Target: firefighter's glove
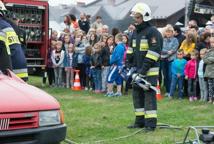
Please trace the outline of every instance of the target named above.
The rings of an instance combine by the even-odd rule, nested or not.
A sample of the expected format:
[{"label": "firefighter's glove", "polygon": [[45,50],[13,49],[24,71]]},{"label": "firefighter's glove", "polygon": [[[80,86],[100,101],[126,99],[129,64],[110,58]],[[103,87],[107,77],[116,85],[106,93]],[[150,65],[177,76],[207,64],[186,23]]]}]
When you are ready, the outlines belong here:
[{"label": "firefighter's glove", "polygon": [[149,89],[151,85],[150,83],[149,83],[145,80],[146,76],[136,73],[132,75],[132,80],[133,78],[132,83],[133,84],[138,87],[141,88],[146,91],[149,90]]},{"label": "firefighter's glove", "polygon": [[135,81],[142,78],[145,79],[147,77],[144,75],[142,75],[138,73],[133,73],[132,76],[132,80]]},{"label": "firefighter's glove", "polygon": [[135,82],[137,86],[141,88],[145,91],[148,91],[151,85],[149,83],[145,83],[141,80],[138,80]]},{"label": "firefighter's glove", "polygon": [[132,83],[134,83],[139,75],[138,73],[133,73],[132,76]]},{"label": "firefighter's glove", "polygon": [[132,76],[136,71],[136,67],[131,67],[128,72],[127,74],[128,76]]}]

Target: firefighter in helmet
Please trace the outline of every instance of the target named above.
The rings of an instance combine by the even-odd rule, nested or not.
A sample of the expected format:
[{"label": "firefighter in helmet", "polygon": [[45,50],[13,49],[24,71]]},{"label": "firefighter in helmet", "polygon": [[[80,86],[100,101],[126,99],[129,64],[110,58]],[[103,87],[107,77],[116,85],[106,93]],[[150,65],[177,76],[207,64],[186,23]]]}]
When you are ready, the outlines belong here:
[{"label": "firefighter in helmet", "polygon": [[21,46],[19,39],[16,33],[12,27],[5,19],[5,14],[7,10],[6,9],[2,1],[0,0],[0,26],[1,38],[4,42],[4,44],[7,50],[7,55],[8,53],[11,57],[12,65],[12,69],[15,74],[19,77],[26,81],[28,78],[27,65],[24,53]]},{"label": "firefighter in helmet", "polygon": [[131,10],[131,15],[135,21],[135,30],[132,36],[130,45],[133,49],[133,53],[134,57],[133,64],[137,69],[136,73],[134,74],[133,81],[133,103],[135,111],[135,120],[134,124],[128,126],[128,128],[145,128],[146,131],[154,131],[156,127],[157,121],[157,112],[156,91],[155,90],[140,87],[135,83],[135,79],[137,75],[141,75],[142,78],[149,82],[152,86],[156,86],[159,74],[159,69],[160,65],[159,60],[160,56],[160,52],[162,48],[163,39],[159,31],[154,27],[150,23],[151,18],[152,20],[151,11],[148,5],[144,3],[136,3]]}]

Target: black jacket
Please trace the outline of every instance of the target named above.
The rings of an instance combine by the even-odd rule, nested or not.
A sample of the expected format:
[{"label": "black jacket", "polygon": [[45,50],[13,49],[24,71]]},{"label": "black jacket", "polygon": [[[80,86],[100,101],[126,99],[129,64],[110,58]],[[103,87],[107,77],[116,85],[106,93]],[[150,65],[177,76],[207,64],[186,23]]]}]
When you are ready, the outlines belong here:
[{"label": "black jacket", "polygon": [[90,23],[86,20],[81,21],[83,20],[79,20],[78,22],[80,29],[86,32],[86,34],[87,34],[90,28]]},{"label": "black jacket", "polygon": [[163,44],[163,40],[162,36],[158,30],[155,27],[151,26],[149,22],[145,22],[141,24],[136,26],[136,29],[133,34],[131,40],[131,46],[133,49],[133,56],[134,60],[133,61],[133,65],[138,68],[138,73],[141,73],[142,75],[153,76],[157,76],[159,73],[159,67],[160,63],[159,61],[160,57],[160,53],[162,49]]},{"label": "black jacket", "polygon": [[102,58],[100,53],[96,53],[92,55],[91,58],[91,65],[95,67],[97,69],[101,69],[102,63]]},{"label": "black jacket", "polygon": [[103,48],[102,47],[101,53],[102,61],[102,65],[105,66],[110,66],[109,61],[110,63],[110,50],[108,46],[107,46]]},{"label": "black jacket", "polygon": [[8,69],[12,70],[12,65],[11,58],[7,51],[6,46],[4,42],[0,40],[0,70],[2,71],[6,71],[4,70]]}]

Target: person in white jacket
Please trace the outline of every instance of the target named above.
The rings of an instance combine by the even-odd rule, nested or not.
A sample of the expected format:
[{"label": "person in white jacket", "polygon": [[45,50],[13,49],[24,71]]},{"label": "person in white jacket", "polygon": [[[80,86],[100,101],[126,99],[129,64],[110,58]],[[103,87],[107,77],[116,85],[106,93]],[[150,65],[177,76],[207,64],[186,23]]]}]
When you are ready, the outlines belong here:
[{"label": "person in white jacket", "polygon": [[57,87],[61,87],[63,86],[62,81],[62,72],[64,65],[63,66],[64,57],[65,53],[63,49],[62,51],[62,43],[63,45],[62,41],[57,41],[56,46],[56,50],[53,51],[51,57],[51,59],[53,63],[55,78],[55,86]]}]

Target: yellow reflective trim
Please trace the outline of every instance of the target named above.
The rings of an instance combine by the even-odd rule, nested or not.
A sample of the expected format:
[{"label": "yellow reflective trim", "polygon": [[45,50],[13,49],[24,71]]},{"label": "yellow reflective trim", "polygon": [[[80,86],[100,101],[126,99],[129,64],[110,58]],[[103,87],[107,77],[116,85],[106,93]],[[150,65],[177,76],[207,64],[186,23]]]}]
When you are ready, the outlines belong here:
[{"label": "yellow reflective trim", "polygon": [[132,47],[136,47],[136,39],[133,39],[132,42]]},{"label": "yellow reflective trim", "polygon": [[143,112],[135,112],[136,117],[137,116],[142,116],[146,114]]},{"label": "yellow reflective trim", "polygon": [[27,73],[27,71],[28,73],[27,68],[22,68],[24,69],[14,69],[13,72],[16,73]]},{"label": "yellow reflective trim", "polygon": [[157,114],[147,114],[146,113],[145,118],[157,118]]},{"label": "yellow reflective trim", "polygon": [[147,51],[149,49],[148,40],[146,39],[142,39],[140,42],[140,51]]},{"label": "yellow reflective trim", "polygon": [[20,37],[20,41],[23,42],[24,42],[24,38]]},{"label": "yellow reflective trim", "polygon": [[157,61],[159,57],[153,55],[149,53],[147,53],[146,56],[146,58],[149,58],[155,61]]},{"label": "yellow reflective trim", "polygon": [[13,44],[20,44],[19,38],[18,38],[17,34],[13,31],[8,31],[10,32],[6,32],[6,45],[9,46]]},{"label": "yellow reflective trim", "polygon": [[133,48],[129,47],[128,46],[127,53],[128,54],[132,54],[133,52]]},{"label": "yellow reflective trim", "polygon": [[132,54],[133,53],[133,49],[128,48],[127,53],[128,54]]},{"label": "yellow reflective trim", "polygon": [[155,76],[159,75],[159,72],[147,72],[147,74],[145,75],[150,76]]},{"label": "yellow reflective trim", "polygon": [[1,36],[0,35],[0,40],[4,42],[5,44],[8,55],[10,55],[11,54],[9,46],[7,44],[5,37]]},{"label": "yellow reflective trim", "polygon": [[28,73],[20,73],[16,74],[19,78],[24,78],[28,77]]},{"label": "yellow reflective trim", "polygon": [[0,40],[5,42],[5,37],[0,35]]}]

